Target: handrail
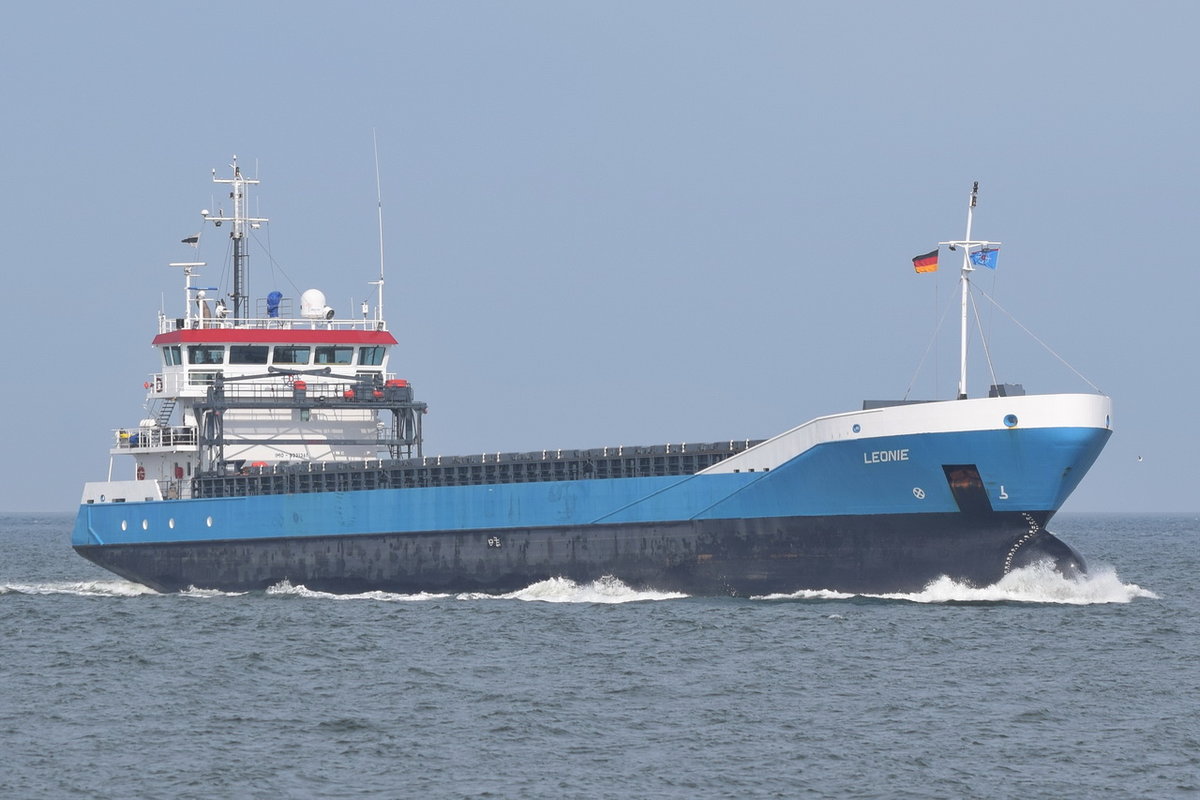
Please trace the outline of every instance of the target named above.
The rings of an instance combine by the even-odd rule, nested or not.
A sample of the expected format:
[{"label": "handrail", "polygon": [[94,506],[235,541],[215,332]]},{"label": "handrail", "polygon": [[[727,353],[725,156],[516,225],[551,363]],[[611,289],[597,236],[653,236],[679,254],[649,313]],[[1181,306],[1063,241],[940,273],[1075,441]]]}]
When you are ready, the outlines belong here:
[{"label": "handrail", "polygon": [[294,330],[347,330],[386,331],[387,326],[385,321],[372,319],[340,319],[320,320],[300,318],[252,318],[242,319],[235,322],[229,319],[203,318],[195,317],[188,319],[180,317],[159,316],[158,333],[163,334],[185,329],[247,329],[260,330],[271,329]]},{"label": "handrail", "polygon": [[148,426],[144,427],[118,429],[114,430],[115,448],[122,449],[165,447],[196,446],[199,441],[196,426],[176,426],[170,427]]}]

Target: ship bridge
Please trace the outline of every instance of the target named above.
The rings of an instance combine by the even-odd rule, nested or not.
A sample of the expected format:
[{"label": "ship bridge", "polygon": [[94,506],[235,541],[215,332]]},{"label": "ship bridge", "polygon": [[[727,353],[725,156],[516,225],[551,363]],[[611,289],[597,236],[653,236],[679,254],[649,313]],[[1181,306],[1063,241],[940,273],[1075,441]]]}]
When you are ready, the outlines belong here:
[{"label": "ship bridge", "polygon": [[[292,298],[277,290],[252,300],[249,285],[248,237],[268,219],[249,216],[247,190],[259,181],[244,176],[234,157],[232,178],[213,178],[215,183],[228,185],[232,212],[202,210],[205,222],[228,231],[233,263],[228,294],[202,281],[203,261],[174,262],[168,266],[181,270],[183,303],[179,316],[159,311],[153,344],[160,366],[145,378],[145,415],[138,423],[114,430],[108,480],[113,481],[113,457],[132,456],[134,475],[116,477],[159,482],[163,496],[189,497],[195,477],[233,474],[284,462],[311,462],[320,466],[377,459],[421,458],[421,420],[426,404],[415,401],[410,384],[389,370],[389,348],[397,344],[383,317],[383,276],[369,283],[379,291],[374,304],[362,300],[359,318],[338,317],[321,290],[311,288]],[[199,247],[200,233],[183,239],[183,243]]]}]

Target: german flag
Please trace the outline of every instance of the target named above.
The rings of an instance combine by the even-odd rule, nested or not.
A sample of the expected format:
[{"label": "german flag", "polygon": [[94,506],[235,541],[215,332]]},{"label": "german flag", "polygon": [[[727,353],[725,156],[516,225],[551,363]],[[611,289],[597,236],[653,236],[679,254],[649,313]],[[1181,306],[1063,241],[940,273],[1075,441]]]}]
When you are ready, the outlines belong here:
[{"label": "german flag", "polygon": [[915,270],[918,273],[936,272],[938,268],[938,250],[936,249],[928,253],[917,256],[912,259]]}]

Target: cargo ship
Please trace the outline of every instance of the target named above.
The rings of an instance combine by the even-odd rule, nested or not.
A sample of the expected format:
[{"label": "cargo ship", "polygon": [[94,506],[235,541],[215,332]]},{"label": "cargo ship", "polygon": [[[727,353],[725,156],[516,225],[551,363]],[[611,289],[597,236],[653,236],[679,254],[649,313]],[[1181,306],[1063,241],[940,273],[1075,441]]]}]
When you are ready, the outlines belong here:
[{"label": "cargo ship", "polygon": [[[1097,458],[1112,432],[1112,401],[1101,393],[1027,394],[1017,385],[994,384],[984,396],[967,396],[967,300],[972,274],[999,245],[970,237],[978,184],[971,190],[965,239],[938,245],[962,252],[961,374],[956,398],[937,401],[866,402],[861,409],[815,418],[769,438],[431,456],[424,454],[423,403],[396,367],[398,343],[384,319],[382,260],[374,305],[364,301],[358,317],[338,318],[320,290],[305,290],[295,302],[276,290],[252,302],[246,279],[248,234],[268,220],[249,216],[247,194],[259,181],[245,177],[234,158],[231,176],[212,179],[228,189],[233,211],[202,212],[206,225],[228,226],[233,268],[230,292],[202,285],[203,261],[175,262],[183,284],[181,315],[159,314],[153,343],[160,365],[147,379],[144,419],[113,432],[107,480],[86,482],[71,542],[78,554],[125,578],[165,592],[190,589],[260,591],[284,582],[330,592],[507,593],[556,576],[583,583],[611,576],[630,586],[706,595],[752,596],[821,589],[861,593],[916,591],[942,576],[976,585],[990,585],[1015,569],[1045,560],[1068,576],[1087,570],[1082,557],[1045,527]],[[919,272],[936,262],[938,250],[914,262]]]}]

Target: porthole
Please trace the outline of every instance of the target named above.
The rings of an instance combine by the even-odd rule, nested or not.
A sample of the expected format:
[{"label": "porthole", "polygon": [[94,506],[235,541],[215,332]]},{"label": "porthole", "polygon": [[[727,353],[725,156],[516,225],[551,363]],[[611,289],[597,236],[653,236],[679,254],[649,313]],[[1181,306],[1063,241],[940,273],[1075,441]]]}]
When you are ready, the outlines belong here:
[{"label": "porthole", "polygon": [[1009,414],[1005,416],[1003,421],[1005,426],[1009,428],[1015,427],[1018,423],[1018,419],[1016,415],[1012,414]]},{"label": "porthole", "polygon": [[168,521],[168,526],[170,529],[174,529],[175,525],[175,520],[171,517]]},{"label": "porthole", "polygon": [[148,520],[144,519],[143,520],[141,524],[143,530],[148,530]]},{"label": "porthole", "polygon": [[856,423],[852,426],[852,431],[857,434],[857,433],[861,432],[861,425]]},{"label": "porthole", "polygon": [[208,527],[212,527],[213,523],[213,519],[210,515],[206,519],[206,526]]},{"label": "porthole", "polygon": [[126,531],[128,528],[128,524],[126,520],[122,520],[120,526],[120,527],[122,531]]}]

